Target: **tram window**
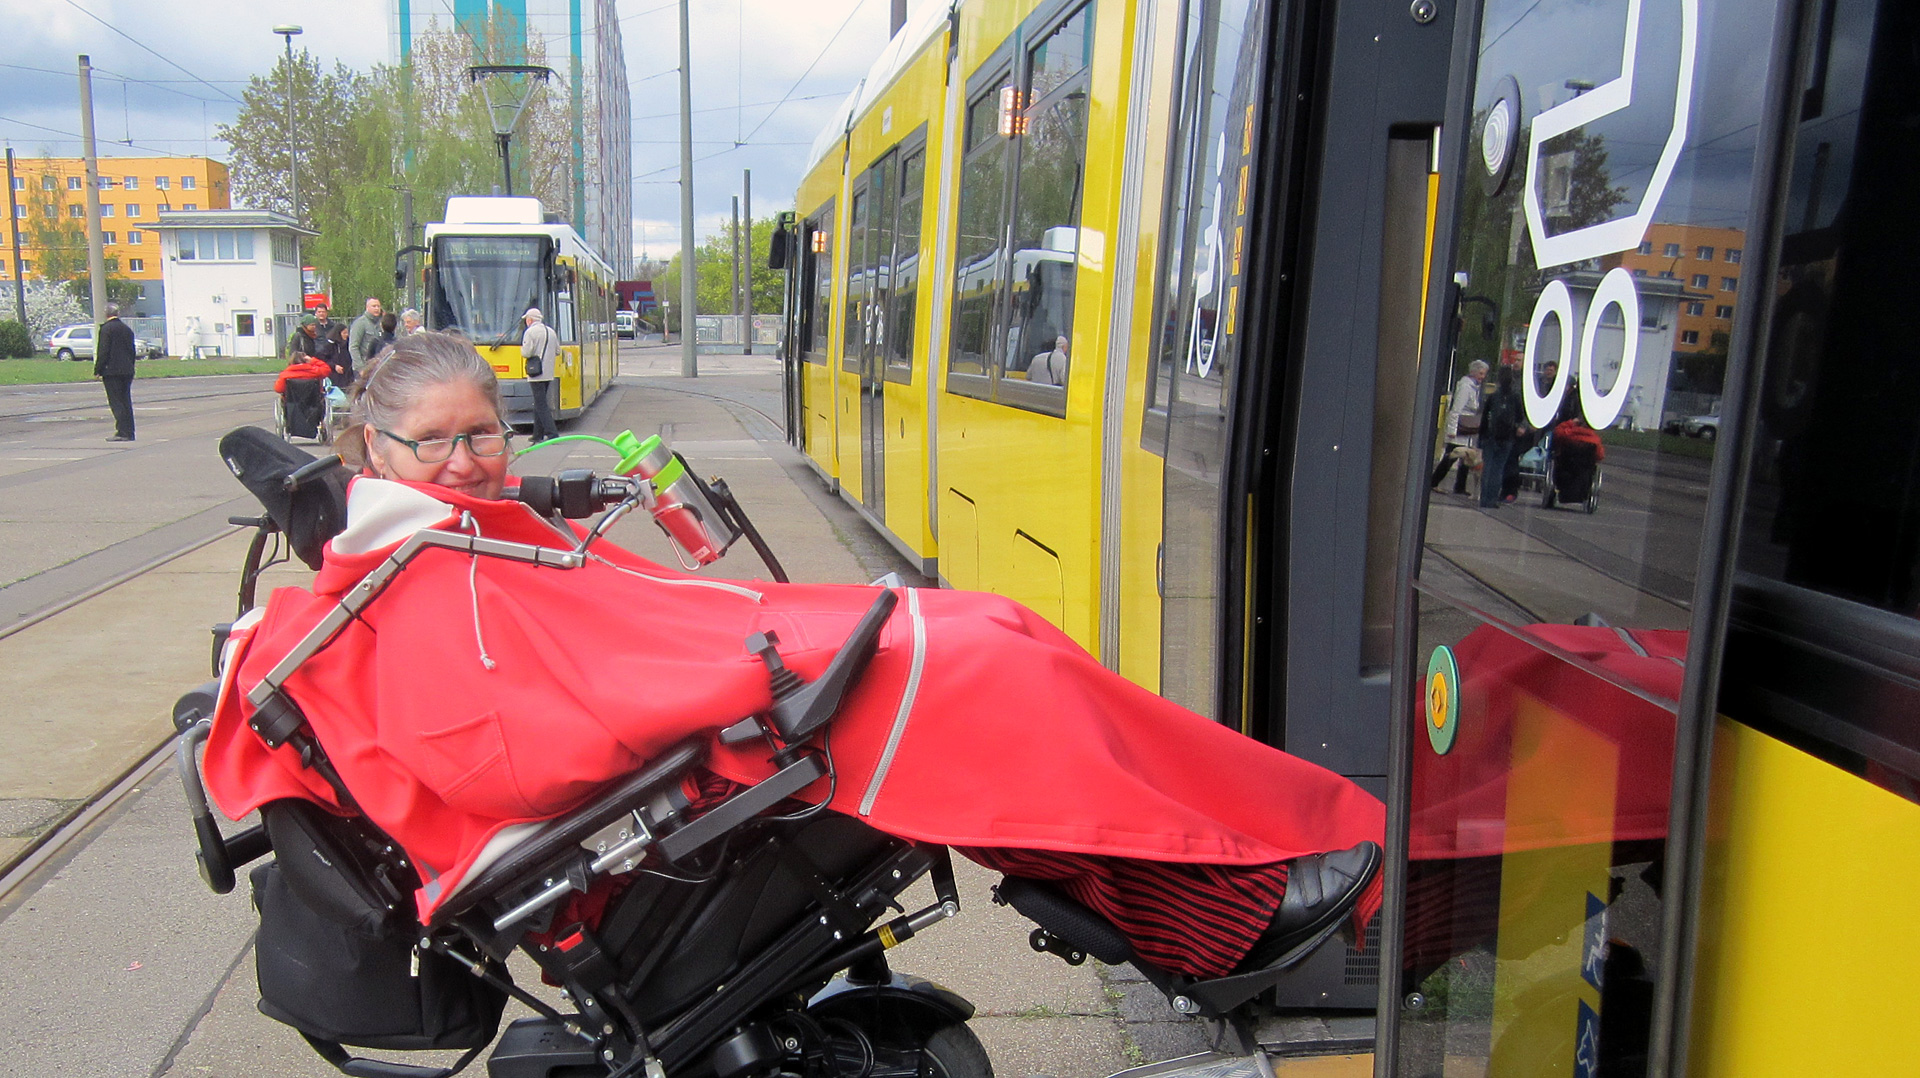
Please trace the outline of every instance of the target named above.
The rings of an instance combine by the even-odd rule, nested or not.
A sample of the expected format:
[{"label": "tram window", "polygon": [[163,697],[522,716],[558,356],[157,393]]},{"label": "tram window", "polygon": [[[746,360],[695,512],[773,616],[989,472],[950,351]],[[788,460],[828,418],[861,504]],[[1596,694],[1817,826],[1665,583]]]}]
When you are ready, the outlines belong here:
[{"label": "tram window", "polygon": [[843,290],[842,370],[856,372],[860,369],[862,348],[868,316],[869,267],[866,263],[868,223],[871,199],[869,191],[857,186],[851,197],[848,219],[848,250],[845,286]]},{"label": "tram window", "polygon": [[477,343],[516,339],[522,327],[521,316],[529,307],[539,307],[544,297],[546,254],[550,241],[536,237],[473,237],[443,236],[435,239],[432,324],[437,328],[459,330]]},{"label": "tram window", "polygon": [[892,272],[890,314],[886,321],[885,378],[890,381],[904,383],[912,381],[914,346],[921,258],[922,211],[925,181],[925,150],[917,148],[905,157],[899,169],[900,197],[897,224],[896,256]]},{"label": "tram window", "polygon": [[554,311],[554,327],[558,333],[561,343],[568,344],[578,343],[579,339],[577,328],[573,295],[572,291],[561,291],[556,293],[553,301]]},{"label": "tram window", "polygon": [[1006,190],[1009,138],[1001,134],[999,120],[1001,93],[1013,87],[995,85],[969,103],[966,122],[966,148],[960,184],[952,327],[947,391],[970,396],[990,396],[989,366],[997,361],[997,310],[1003,287],[1001,239]]},{"label": "tram window", "polygon": [[1009,316],[1000,398],[1003,402],[1063,413],[1070,362],[1086,142],[1090,10],[1084,7],[1064,21],[1028,53],[1029,104],[1021,118],[1010,266]]},{"label": "tram window", "polygon": [[1723,711],[1912,800],[1920,801],[1920,589],[1920,344],[1913,333],[1913,299],[1920,277],[1912,252],[1920,241],[1920,211],[1911,198],[1911,178],[1920,161],[1912,131],[1920,120],[1911,55],[1913,16],[1902,4],[1841,5],[1831,39],[1822,109],[1799,117],[1786,146],[1793,159],[1778,266],[1768,288],[1767,339],[1753,415],[1721,705]]},{"label": "tram window", "polygon": [[[832,237],[834,221],[834,205],[830,202],[809,219],[807,226],[808,245],[805,255],[808,274],[807,321],[804,330],[804,355],[807,362],[821,364],[826,362],[833,294],[833,254]],[[816,241],[822,249],[814,250]]]}]

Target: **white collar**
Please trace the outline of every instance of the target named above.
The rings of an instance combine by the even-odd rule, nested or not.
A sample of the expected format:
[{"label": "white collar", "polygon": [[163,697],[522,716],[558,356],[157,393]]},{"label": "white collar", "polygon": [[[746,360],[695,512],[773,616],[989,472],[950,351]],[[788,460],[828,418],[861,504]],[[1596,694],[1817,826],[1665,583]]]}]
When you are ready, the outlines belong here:
[{"label": "white collar", "polygon": [[363,554],[400,542],[421,529],[435,527],[453,519],[458,514],[454,508],[424,492],[401,483],[360,475],[350,485],[347,498],[348,526],[330,542],[334,552],[344,555]]}]

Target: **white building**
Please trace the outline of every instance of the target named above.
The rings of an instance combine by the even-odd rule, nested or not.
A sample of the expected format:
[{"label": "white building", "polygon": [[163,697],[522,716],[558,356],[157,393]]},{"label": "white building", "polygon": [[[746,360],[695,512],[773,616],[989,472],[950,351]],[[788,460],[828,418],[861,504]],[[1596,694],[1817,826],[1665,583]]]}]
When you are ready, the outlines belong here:
[{"label": "white building", "polygon": [[302,313],[302,290],[296,238],[318,234],[297,226],[291,217],[268,211],[232,210],[162,211],[154,230],[160,234],[168,354],[178,356],[221,355],[251,357],[275,355]]},{"label": "white building", "polygon": [[[1616,424],[1627,429],[1656,430],[1661,429],[1671,377],[1680,306],[1684,301],[1709,298],[1687,291],[1679,280],[1638,276],[1634,280],[1640,315],[1637,331],[1637,351],[1630,386]],[[1619,307],[1609,304],[1603,311],[1595,334],[1593,363],[1597,384],[1608,393],[1616,386],[1625,355],[1625,328]],[[1584,326],[1603,275],[1595,271],[1577,271],[1563,278],[1571,297],[1574,326]],[[1544,359],[1554,354],[1545,347],[1539,354]]]}]

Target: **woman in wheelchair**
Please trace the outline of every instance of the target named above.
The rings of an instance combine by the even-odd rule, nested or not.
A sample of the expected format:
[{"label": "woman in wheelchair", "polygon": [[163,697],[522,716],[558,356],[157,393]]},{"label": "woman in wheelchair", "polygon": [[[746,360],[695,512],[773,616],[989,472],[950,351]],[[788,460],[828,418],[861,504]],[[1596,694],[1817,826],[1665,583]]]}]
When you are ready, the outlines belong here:
[{"label": "woman in wheelchair", "polygon": [[[990,594],[902,588],[874,655],[819,739],[829,772],[796,797],[913,842],[944,845],[1012,878],[1042,881],[1112,923],[1138,958],[1188,978],[1219,978],[1296,960],[1345,924],[1362,925],[1378,907],[1382,804],[1350,781],[1193,714],[1107,670],[1057,628],[1015,602]],[[435,548],[422,553],[282,682],[358,808],[410,854],[424,884],[415,898],[422,922],[482,869],[495,836],[566,811],[691,735],[711,742],[689,794],[696,809],[774,773],[770,737],[718,736],[773,705],[779,666],[815,679],[877,595],[874,588],[728,581],[671,570],[600,541],[575,568],[512,561]],[[278,590],[254,627],[238,627],[204,766],[209,787],[230,817],[285,796],[338,808],[341,800],[289,744],[270,749],[247,725],[259,716],[243,698],[399,546],[421,528],[570,550],[579,536],[511,498],[507,430],[492,369],[462,340],[436,333],[401,338],[358,384],[345,438],[362,470],[348,491],[348,527],[330,542],[312,588]],[[773,659],[742,647],[756,633],[778,647]]]}]

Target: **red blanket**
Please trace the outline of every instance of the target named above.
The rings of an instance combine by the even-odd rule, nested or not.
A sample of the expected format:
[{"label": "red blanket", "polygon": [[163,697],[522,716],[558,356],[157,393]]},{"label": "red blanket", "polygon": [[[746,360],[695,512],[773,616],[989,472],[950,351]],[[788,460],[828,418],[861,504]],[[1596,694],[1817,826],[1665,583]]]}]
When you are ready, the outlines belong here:
[{"label": "red blanket", "polygon": [[[742,642],[754,630],[776,630],[787,663],[808,678],[821,670],[875,596],[870,587],[725,583],[672,571],[601,542],[603,560],[565,571],[430,549],[399,574],[382,596],[285,684],[367,815],[407,847],[428,880],[419,897],[423,918],[471,866],[484,841],[506,824],[554,816],[686,735],[714,731],[770,706],[767,673]],[[1181,862],[1263,864],[1382,838],[1384,807],[1352,782],[1203,719],[1113,674],[1041,617],[1004,598],[974,592],[908,589],[882,635],[880,650],[831,727],[834,807],[900,837],[955,845],[1047,849]],[[271,752],[246,728],[244,695],[393,545],[345,555],[334,542],[312,590],[277,590],[258,629],[242,637],[206,752],[207,786],[235,819],[272,798],[296,796],[331,804],[327,787],[286,748]],[[517,503],[474,501],[439,488],[417,488],[462,511],[485,536],[560,546],[555,530]],[[709,766],[740,782],[770,774],[764,744],[715,749]],[[1377,882],[1361,908],[1362,919],[1378,906]],[[824,780],[807,795],[828,796]]]}]

